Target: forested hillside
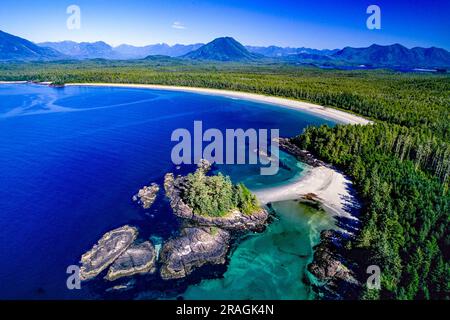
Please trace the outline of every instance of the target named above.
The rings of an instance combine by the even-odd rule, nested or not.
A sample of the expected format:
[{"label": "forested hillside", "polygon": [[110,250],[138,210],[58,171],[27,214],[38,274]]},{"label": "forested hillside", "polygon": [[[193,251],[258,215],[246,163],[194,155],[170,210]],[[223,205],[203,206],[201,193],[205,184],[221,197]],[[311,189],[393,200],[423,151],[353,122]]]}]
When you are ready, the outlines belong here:
[{"label": "forested hillside", "polygon": [[[429,159],[424,161],[420,156],[428,144],[424,136],[424,144],[411,143],[405,152],[405,141],[409,141],[408,130],[395,125],[380,123],[375,125],[363,126],[311,127],[294,140],[297,145],[311,151],[319,157],[342,168],[350,175],[356,185],[363,203],[362,230],[352,247],[357,253],[356,259],[364,266],[375,264],[382,269],[382,292],[371,290],[365,293],[370,297],[408,299],[449,298],[450,271],[449,258],[449,232],[448,227],[450,207],[450,196],[448,190],[448,166],[449,160],[448,145],[444,146],[445,150],[436,149],[428,149]],[[446,152],[447,183],[443,183],[444,175],[440,179],[433,175],[435,169],[428,166],[439,162],[435,155]],[[418,157],[407,156],[407,152]]]}]

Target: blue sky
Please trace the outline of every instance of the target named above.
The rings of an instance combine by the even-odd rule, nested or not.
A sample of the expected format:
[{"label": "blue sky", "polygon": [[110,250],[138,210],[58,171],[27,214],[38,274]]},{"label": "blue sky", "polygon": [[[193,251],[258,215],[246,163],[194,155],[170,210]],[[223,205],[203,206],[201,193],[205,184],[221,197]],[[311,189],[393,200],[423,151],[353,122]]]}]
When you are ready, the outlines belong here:
[{"label": "blue sky", "polygon": [[[308,0],[285,1],[281,0],[186,0],[125,0],[73,0],[69,1],[29,0],[2,0],[0,10],[0,29],[36,42],[69,40],[90,42],[101,40],[113,45],[126,44],[143,45],[164,42],[171,44],[180,43],[184,44],[206,42],[221,36],[230,36],[247,45],[273,45],[299,47],[328,48],[341,48],[345,46],[366,46],[373,43],[384,44],[400,43],[408,47],[419,46],[436,46],[450,49],[450,18],[450,0],[390,0]],[[366,25],[367,16],[366,8],[372,4],[377,4],[381,9],[381,30],[367,30]],[[69,30],[66,26],[67,15],[66,8],[73,3],[81,8],[81,30]]]}]

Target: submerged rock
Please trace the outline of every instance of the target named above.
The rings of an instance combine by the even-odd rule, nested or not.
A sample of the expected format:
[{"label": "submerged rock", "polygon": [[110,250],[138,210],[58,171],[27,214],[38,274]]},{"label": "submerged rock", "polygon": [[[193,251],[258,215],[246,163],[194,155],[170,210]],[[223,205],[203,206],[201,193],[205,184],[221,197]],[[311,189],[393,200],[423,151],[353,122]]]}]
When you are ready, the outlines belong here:
[{"label": "submerged rock", "polygon": [[165,192],[170,201],[174,214],[181,218],[188,219],[200,226],[214,226],[230,230],[259,230],[264,227],[269,214],[263,207],[251,214],[245,214],[236,209],[225,216],[217,217],[197,214],[183,201],[180,195],[180,186],[183,186],[185,177],[179,176],[175,178],[172,173],[168,173],[165,177],[164,184]]},{"label": "submerged rock", "polygon": [[161,277],[166,280],[182,278],[190,274],[193,270],[206,264],[221,264],[225,263],[225,258],[228,251],[230,236],[228,232],[218,228],[198,227],[184,228],[180,237],[170,240],[164,244],[160,254],[162,266],[161,269]]},{"label": "submerged rock", "polygon": [[153,273],[156,271],[155,265],[156,259],[156,252],[154,246],[148,241],[141,243],[132,245],[116,259],[109,269],[105,278],[110,281],[113,281],[122,277],[132,276],[136,274]]},{"label": "submerged rock", "polygon": [[105,292],[121,292],[130,290],[134,288],[136,284],[136,280],[135,279],[131,279],[125,283],[116,285],[105,290]]},{"label": "submerged rock", "polygon": [[138,201],[142,206],[145,209],[149,209],[154,202],[158,193],[160,188],[159,187],[156,183],[153,183],[149,186],[145,186],[141,189],[139,191],[133,198],[134,201]]},{"label": "submerged rock", "polygon": [[122,227],[111,231],[105,234],[91,250],[81,256],[81,261],[80,276],[81,280],[88,280],[94,278],[104,270],[118,258],[123,253],[127,250],[137,237],[138,233],[137,228],[126,225]]}]

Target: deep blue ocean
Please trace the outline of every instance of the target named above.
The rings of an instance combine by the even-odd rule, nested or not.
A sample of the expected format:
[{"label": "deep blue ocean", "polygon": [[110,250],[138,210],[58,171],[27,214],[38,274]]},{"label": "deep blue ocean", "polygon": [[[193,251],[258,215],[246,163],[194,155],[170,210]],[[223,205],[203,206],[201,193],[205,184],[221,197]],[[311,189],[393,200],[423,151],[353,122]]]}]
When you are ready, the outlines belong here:
[{"label": "deep blue ocean", "polygon": [[[184,166],[178,170],[169,157],[174,143],[170,139],[172,131],[178,128],[192,129],[194,120],[202,120],[204,128],[232,129],[241,128],[278,128],[283,137],[298,135],[307,126],[334,123],[306,113],[271,105],[223,97],[180,92],[141,89],[77,87],[55,88],[37,85],[0,85],[0,231],[0,299],[37,299],[108,298],[103,280],[90,282],[80,290],[68,290],[66,286],[66,267],[78,263],[81,255],[93,246],[105,232],[126,224],[138,226],[141,239],[152,238],[156,243],[175,235],[179,224],[161,193],[151,210],[145,211],[130,200],[141,187],[152,182],[161,183],[166,172],[182,173],[193,169]],[[218,169],[232,175],[233,181],[243,181],[253,187],[282,183],[300,172],[291,156],[282,155],[283,164],[278,176],[258,178],[259,168],[246,166],[226,166]],[[150,298],[172,298],[191,281],[198,282],[205,277],[220,276],[226,269],[226,265],[197,272],[190,280],[165,283],[156,276],[136,285],[152,292]],[[135,297],[135,292],[130,294],[130,298]]]}]

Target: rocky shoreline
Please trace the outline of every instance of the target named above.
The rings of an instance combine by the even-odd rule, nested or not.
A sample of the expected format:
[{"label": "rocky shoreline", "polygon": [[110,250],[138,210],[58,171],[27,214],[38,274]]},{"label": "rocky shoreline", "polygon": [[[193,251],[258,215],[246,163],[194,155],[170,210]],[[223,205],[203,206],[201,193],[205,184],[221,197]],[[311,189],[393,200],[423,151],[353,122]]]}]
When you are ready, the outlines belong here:
[{"label": "rocky shoreline", "polygon": [[282,150],[292,155],[298,159],[300,161],[309,165],[313,167],[327,166],[328,165],[324,162],[315,158],[311,153],[306,150],[301,149],[291,142],[291,140],[287,138],[279,138],[274,142],[277,142],[281,150]]},{"label": "rocky shoreline", "polygon": [[333,300],[348,299],[357,299],[362,284],[357,279],[357,274],[350,268],[350,264],[345,257],[345,251],[342,245],[344,240],[341,233],[334,230],[325,230],[321,232],[320,243],[314,247],[314,254],[313,261],[307,267],[308,271],[320,282],[312,286],[323,299]]},{"label": "rocky shoreline", "polygon": [[[91,280],[107,269],[106,280],[111,281],[140,274],[153,274],[159,269],[160,278],[164,280],[182,279],[188,276],[196,269],[206,265],[225,264],[233,234],[248,231],[260,231],[264,229],[269,215],[265,209],[260,208],[251,214],[245,214],[236,209],[222,216],[211,216],[197,213],[182,200],[181,190],[186,187],[186,176],[175,176],[172,172],[164,176],[164,190],[174,214],[183,221],[179,235],[168,240],[163,245],[159,255],[150,241],[137,240],[138,232],[136,228],[129,226],[124,226],[106,233],[92,249],[82,256],[80,274],[82,280]],[[355,296],[361,286],[358,277],[352,269],[343,249],[344,238],[341,232],[333,230],[326,230],[321,233],[320,243],[314,247],[313,261],[306,268],[314,278],[311,282],[314,290],[322,299],[349,299]],[[312,166],[325,166],[323,162],[314,158],[310,153],[297,147],[287,139],[280,139],[280,148]],[[151,208],[159,191],[159,186],[153,183],[148,187],[144,187],[132,198],[146,209]],[[201,162],[197,169],[207,173],[210,168],[209,163]],[[316,202],[316,198],[311,194],[311,199],[307,197],[304,199]]]}]

